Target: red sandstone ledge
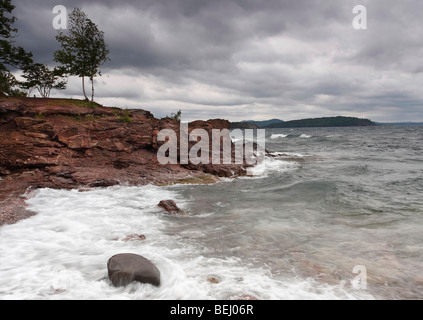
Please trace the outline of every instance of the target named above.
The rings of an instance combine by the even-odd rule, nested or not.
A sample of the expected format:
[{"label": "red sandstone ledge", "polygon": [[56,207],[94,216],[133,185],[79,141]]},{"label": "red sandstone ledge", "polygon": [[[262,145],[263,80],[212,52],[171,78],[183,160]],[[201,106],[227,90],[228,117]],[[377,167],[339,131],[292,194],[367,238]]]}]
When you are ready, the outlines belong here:
[{"label": "red sandstone ledge", "polygon": [[[168,118],[156,119],[150,112],[143,110],[127,110],[105,107],[79,100],[20,98],[10,98],[0,97],[0,225],[14,223],[35,214],[26,210],[25,201],[29,191],[41,188],[72,189],[113,186],[118,185],[162,185],[210,175],[217,177],[227,177],[245,175],[244,165],[181,165],[161,165],[157,159],[157,152],[161,145],[157,140],[157,133],[163,129],[172,129],[179,134],[180,122]],[[229,129],[229,121],[220,119],[204,121],[196,121],[190,124],[189,131],[198,128],[205,129],[210,135],[213,129]],[[204,179],[209,182],[214,179]]]}]

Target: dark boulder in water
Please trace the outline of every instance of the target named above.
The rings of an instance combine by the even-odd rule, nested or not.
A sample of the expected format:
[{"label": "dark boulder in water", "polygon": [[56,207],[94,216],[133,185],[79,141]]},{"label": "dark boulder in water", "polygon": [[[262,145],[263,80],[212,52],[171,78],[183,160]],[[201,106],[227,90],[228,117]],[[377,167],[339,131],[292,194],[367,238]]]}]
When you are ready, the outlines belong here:
[{"label": "dark boulder in water", "polygon": [[109,278],[114,286],[117,287],[125,286],[135,281],[146,284],[151,284],[155,286],[160,286],[160,271],[154,264],[147,259],[139,255],[128,253],[122,253],[114,256],[109,259],[107,265]]},{"label": "dark boulder in water", "polygon": [[175,201],[171,200],[162,200],[164,201],[159,201],[161,202],[157,205],[167,211],[169,213],[173,215],[187,215],[187,213],[181,209],[176,205]]}]

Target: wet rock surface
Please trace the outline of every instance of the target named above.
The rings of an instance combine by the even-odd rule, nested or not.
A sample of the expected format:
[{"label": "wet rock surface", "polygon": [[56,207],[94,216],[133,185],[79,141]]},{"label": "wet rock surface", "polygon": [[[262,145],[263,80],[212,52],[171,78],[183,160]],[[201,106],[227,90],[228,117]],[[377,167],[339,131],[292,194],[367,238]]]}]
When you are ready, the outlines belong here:
[{"label": "wet rock surface", "polygon": [[[24,200],[20,201],[20,197],[30,190],[41,188],[72,189],[87,187],[109,187],[121,184],[130,185],[144,185],[149,184],[162,185],[182,179],[200,177],[207,173],[219,177],[226,177],[245,174],[244,166],[235,164],[230,165],[216,164],[194,165],[190,163],[184,165],[176,164],[163,165],[158,162],[157,153],[159,149],[165,142],[157,141],[157,134],[164,129],[171,129],[180,135],[180,122],[168,118],[156,119],[150,112],[143,110],[125,110],[94,105],[89,107],[81,105],[82,101],[76,100],[17,98],[0,98],[0,226],[6,223],[12,223],[32,214],[25,211]],[[196,121],[189,124],[189,130],[202,129],[209,133],[214,129],[229,129],[229,121],[218,119],[206,121]],[[210,160],[213,155],[210,148]]]},{"label": "wet rock surface", "polygon": [[171,200],[163,200],[157,205],[162,208],[168,213],[172,215],[189,215],[185,211],[181,209],[176,205],[175,201]]},{"label": "wet rock surface", "polygon": [[114,286],[117,287],[125,286],[135,281],[145,284],[151,284],[155,286],[160,286],[160,271],[152,262],[142,256],[129,253],[121,253],[123,254],[118,254],[110,258],[107,263],[108,272],[108,276]]}]

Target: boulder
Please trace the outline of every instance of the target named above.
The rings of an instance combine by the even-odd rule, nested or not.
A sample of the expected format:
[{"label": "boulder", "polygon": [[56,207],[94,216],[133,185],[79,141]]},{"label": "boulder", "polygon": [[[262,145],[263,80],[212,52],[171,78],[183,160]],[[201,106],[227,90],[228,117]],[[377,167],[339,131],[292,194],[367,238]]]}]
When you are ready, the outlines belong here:
[{"label": "boulder", "polygon": [[107,264],[108,272],[108,276],[114,286],[117,287],[125,286],[135,281],[146,284],[151,284],[155,286],[160,286],[160,271],[154,264],[147,259],[139,255],[127,253],[122,253],[114,256],[109,259]]},{"label": "boulder", "polygon": [[220,281],[217,277],[213,276],[209,276],[207,279],[207,281],[213,284],[217,284],[221,282]]},{"label": "boulder", "polygon": [[181,209],[176,205],[175,201],[171,200],[163,200],[157,205],[167,211],[169,213],[173,215],[187,215],[187,213]]}]

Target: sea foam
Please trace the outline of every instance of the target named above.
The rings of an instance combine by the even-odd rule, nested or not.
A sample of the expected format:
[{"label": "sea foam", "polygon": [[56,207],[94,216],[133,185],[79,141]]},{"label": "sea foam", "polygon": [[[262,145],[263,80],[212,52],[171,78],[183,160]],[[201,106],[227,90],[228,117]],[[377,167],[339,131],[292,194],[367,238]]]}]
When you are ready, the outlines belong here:
[{"label": "sea foam", "polygon": [[[264,266],[259,268],[251,266],[229,252],[218,256],[207,256],[208,249],[189,238],[167,231],[169,226],[177,227],[181,220],[192,217],[174,217],[164,214],[157,205],[162,199],[175,199],[180,207],[189,212],[186,201],[174,189],[151,186],[138,187],[115,187],[93,190],[85,192],[44,189],[38,190],[28,202],[29,208],[39,214],[15,224],[0,227],[0,300],[9,299],[17,300],[26,299],[46,300],[51,299],[137,299],[148,300],[152,299],[187,300],[232,299],[246,295],[262,299],[317,299],[356,298],[334,286],[317,287],[313,282],[306,279],[293,279],[274,275]],[[136,283],[120,288],[113,287],[107,277],[106,261],[115,254],[125,252],[139,254],[153,262],[160,269],[162,282],[160,287]],[[291,166],[281,161],[269,160],[266,170],[283,170]],[[129,234],[145,234],[146,241],[123,241]],[[191,230],[192,234],[203,231],[200,224],[197,231]],[[209,282],[210,277],[218,279],[218,283]]]},{"label": "sea foam", "polygon": [[270,139],[275,139],[284,138],[288,137],[288,135],[282,134],[272,134],[270,137]]}]

